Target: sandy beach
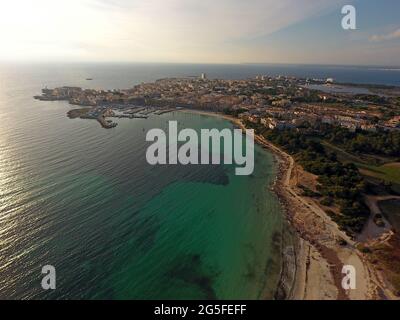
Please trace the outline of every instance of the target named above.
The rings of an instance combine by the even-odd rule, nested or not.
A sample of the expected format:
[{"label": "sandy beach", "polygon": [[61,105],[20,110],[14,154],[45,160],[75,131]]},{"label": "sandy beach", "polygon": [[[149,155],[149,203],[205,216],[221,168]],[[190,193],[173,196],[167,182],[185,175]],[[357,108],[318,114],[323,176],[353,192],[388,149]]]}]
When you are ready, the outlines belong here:
[{"label": "sandy beach", "polygon": [[[318,204],[311,199],[301,196],[301,191],[298,187],[298,178],[294,180],[294,172],[299,169],[293,157],[271,143],[261,136],[256,136],[256,142],[273,153],[278,164],[278,173],[273,189],[279,200],[286,214],[287,220],[295,231],[297,238],[294,256],[294,283],[291,288],[285,288],[285,298],[295,300],[370,300],[384,297],[393,298],[391,291],[382,285],[382,280],[378,273],[365,257],[356,247],[356,243],[342,231],[338,227],[327,215]],[[342,287],[342,269],[344,265],[353,265],[356,269],[357,289],[346,292]],[[184,112],[200,114],[222,118],[232,122],[240,128],[245,129],[244,125],[239,119],[226,115],[212,112],[192,110],[180,110]],[[288,250],[283,251],[283,263],[292,264],[293,255],[287,255]],[[281,279],[281,285],[288,283],[287,279]],[[288,277],[284,273],[282,277]]]}]

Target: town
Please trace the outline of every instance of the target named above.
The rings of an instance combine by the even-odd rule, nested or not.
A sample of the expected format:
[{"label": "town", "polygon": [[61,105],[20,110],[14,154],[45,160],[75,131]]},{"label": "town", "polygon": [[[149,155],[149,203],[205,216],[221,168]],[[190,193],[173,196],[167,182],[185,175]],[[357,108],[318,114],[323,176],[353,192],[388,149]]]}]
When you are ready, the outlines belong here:
[{"label": "town", "polygon": [[153,113],[160,114],[183,108],[226,113],[247,121],[261,124],[271,129],[288,129],[295,128],[308,124],[323,123],[347,128],[351,131],[360,130],[370,131],[383,130],[398,130],[400,126],[400,101],[396,91],[384,90],[371,91],[354,88],[354,92],[334,91],[343,88],[334,83],[334,79],[301,79],[283,76],[271,77],[262,75],[253,79],[239,80],[225,80],[207,79],[207,75],[203,74],[199,77],[161,79],[151,83],[143,83],[126,90],[114,90],[110,91],[87,89],[76,87],[64,87],[53,89],[43,89],[43,94],[34,98],[45,101],[66,100],[71,104],[87,108],[70,111],[69,116],[90,119],[98,119],[105,129],[114,127],[118,124],[104,118],[110,117],[119,118],[146,118]]}]

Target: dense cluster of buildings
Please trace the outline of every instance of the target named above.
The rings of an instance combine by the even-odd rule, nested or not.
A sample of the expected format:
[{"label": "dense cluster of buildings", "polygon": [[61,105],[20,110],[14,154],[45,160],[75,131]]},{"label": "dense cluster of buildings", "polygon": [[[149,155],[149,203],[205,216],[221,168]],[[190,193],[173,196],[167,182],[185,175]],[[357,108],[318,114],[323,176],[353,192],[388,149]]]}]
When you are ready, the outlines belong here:
[{"label": "dense cluster of buildings", "polygon": [[377,131],[378,127],[389,129],[400,127],[398,120],[390,126],[386,122],[376,123],[377,114],[373,112],[359,111],[354,111],[336,107],[323,106],[323,104],[295,103],[288,106],[282,107],[258,108],[250,110],[240,114],[239,117],[248,121],[255,123],[260,123],[271,129],[288,129],[303,126],[308,124],[312,126],[318,123],[321,123],[340,126],[353,131],[360,129],[367,131]]},{"label": "dense cluster of buildings", "polygon": [[[272,129],[296,128],[307,123],[312,124],[319,122],[340,126],[353,130],[359,129],[374,131],[380,128],[388,130],[397,130],[400,126],[400,116],[395,116],[389,120],[382,117],[380,106],[366,100],[355,99],[351,94],[335,93],[325,93],[308,88],[308,84],[317,82],[321,84],[321,80],[299,79],[292,77],[278,77],[258,76],[254,79],[238,80],[210,80],[203,74],[198,78],[173,78],[161,79],[151,83],[143,83],[126,90],[117,90],[109,91],[89,89],[85,90],[75,87],[64,87],[53,89],[43,89],[43,95],[35,98],[43,100],[68,100],[71,104],[94,107],[92,112],[95,117],[103,108],[115,105],[119,107],[124,106],[128,107],[137,106],[178,107],[198,109],[220,112],[227,112],[252,122],[260,123]],[[334,82],[333,78],[325,81],[329,85]],[[356,101],[357,108],[352,107]]]}]

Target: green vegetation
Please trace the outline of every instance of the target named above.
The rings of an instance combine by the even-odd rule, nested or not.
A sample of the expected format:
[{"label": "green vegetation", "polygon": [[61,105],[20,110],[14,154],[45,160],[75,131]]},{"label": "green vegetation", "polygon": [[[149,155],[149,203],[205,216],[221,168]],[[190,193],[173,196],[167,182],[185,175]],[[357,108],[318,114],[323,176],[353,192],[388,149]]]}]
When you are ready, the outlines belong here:
[{"label": "green vegetation", "polygon": [[298,186],[302,189],[303,193],[302,195],[306,197],[317,198],[321,197],[321,194],[317,192],[315,192],[312,190],[302,185]]},{"label": "green vegetation", "polygon": [[367,175],[385,181],[388,186],[390,186],[390,183],[400,184],[400,164],[398,163],[390,163],[382,166],[376,166],[364,164],[358,164],[358,167]]},{"label": "green vegetation", "polygon": [[323,141],[322,143],[327,150],[335,153],[340,161],[346,163],[353,163],[357,166],[361,173],[369,184],[369,189],[375,194],[400,194],[400,162],[391,162],[398,159],[393,159],[375,155],[359,154],[352,154],[345,150],[338,147],[327,141]]},{"label": "green vegetation", "polygon": [[325,206],[330,207],[333,205],[334,205],[334,199],[330,197],[327,197],[323,198],[320,202],[321,204]]},{"label": "green vegetation", "polygon": [[356,154],[367,154],[384,156],[389,157],[400,157],[400,131],[395,131],[391,132],[385,131],[372,132],[362,131],[352,132],[344,128],[329,126],[322,126],[320,129],[320,136],[335,145],[339,145],[347,151]]},{"label": "green vegetation", "polygon": [[371,94],[358,94],[354,96],[355,101],[356,100],[359,100],[366,101],[377,104],[387,104],[388,102],[386,98],[382,96]]},{"label": "green vegetation", "polygon": [[[292,98],[293,102],[306,103],[316,103],[321,102],[324,100],[319,96],[323,93],[322,92],[315,90],[310,90],[309,95],[305,96],[298,97]],[[330,101],[325,101],[328,102],[333,102],[336,100],[328,100]]]},{"label": "green vegetation", "polygon": [[369,132],[360,130],[353,132],[343,128],[326,124],[308,125],[296,129],[278,130],[269,130],[262,125],[249,122],[246,125],[255,129],[258,134],[262,134],[266,139],[279,146],[292,155],[295,159],[307,171],[318,176],[318,188],[316,193],[303,187],[303,195],[309,197],[320,198],[320,203],[325,206],[339,208],[340,214],[330,209],[328,213],[340,227],[351,235],[360,232],[369,214],[369,210],[363,199],[363,195],[371,192],[375,194],[396,194],[400,189],[400,136],[400,131],[385,131]]},{"label": "green vegetation", "polygon": [[247,126],[252,127],[260,134],[273,143],[280,146],[295,157],[296,161],[304,167],[304,169],[318,176],[318,192],[330,206],[335,205],[340,209],[341,215],[331,212],[330,216],[340,227],[351,235],[361,231],[370,212],[363,202],[363,194],[366,190],[366,184],[362,176],[355,165],[351,163],[344,164],[338,160],[336,154],[331,152],[327,152],[323,145],[315,139],[315,135],[307,127],[301,131],[291,130],[269,130],[260,125],[256,125],[252,123],[247,123]]},{"label": "green vegetation", "polygon": [[396,97],[394,100],[394,103],[398,106],[400,106],[400,97]]}]

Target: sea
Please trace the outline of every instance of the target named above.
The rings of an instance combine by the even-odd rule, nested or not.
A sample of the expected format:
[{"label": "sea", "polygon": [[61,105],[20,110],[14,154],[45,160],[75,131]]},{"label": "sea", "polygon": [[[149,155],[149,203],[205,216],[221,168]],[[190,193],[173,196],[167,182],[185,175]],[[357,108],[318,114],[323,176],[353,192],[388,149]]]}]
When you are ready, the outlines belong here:
[{"label": "sea", "polygon": [[[0,299],[112,299],[116,300],[173,299],[273,299],[279,279],[282,260],[282,235],[286,226],[284,214],[277,198],[271,190],[277,171],[273,155],[257,145],[255,149],[255,170],[251,176],[235,176],[235,165],[206,165],[190,166],[176,165],[152,166],[147,163],[145,155],[149,144],[146,140],[146,133],[153,128],[167,129],[169,120],[177,121],[180,129],[233,128],[233,124],[223,119],[203,115],[177,112],[141,119],[117,119],[118,127],[108,130],[104,129],[94,120],[68,119],[66,114],[72,107],[66,102],[43,102],[32,99],[45,87],[70,86],[101,89],[130,88],[136,84],[167,77],[197,76],[205,72],[209,78],[244,79],[260,74],[323,78],[332,77],[340,81],[400,85],[400,72],[393,68],[275,65],[110,64],[25,63],[21,64],[0,64]],[[48,265],[54,266],[56,273],[56,290],[44,290],[42,268]]]}]

